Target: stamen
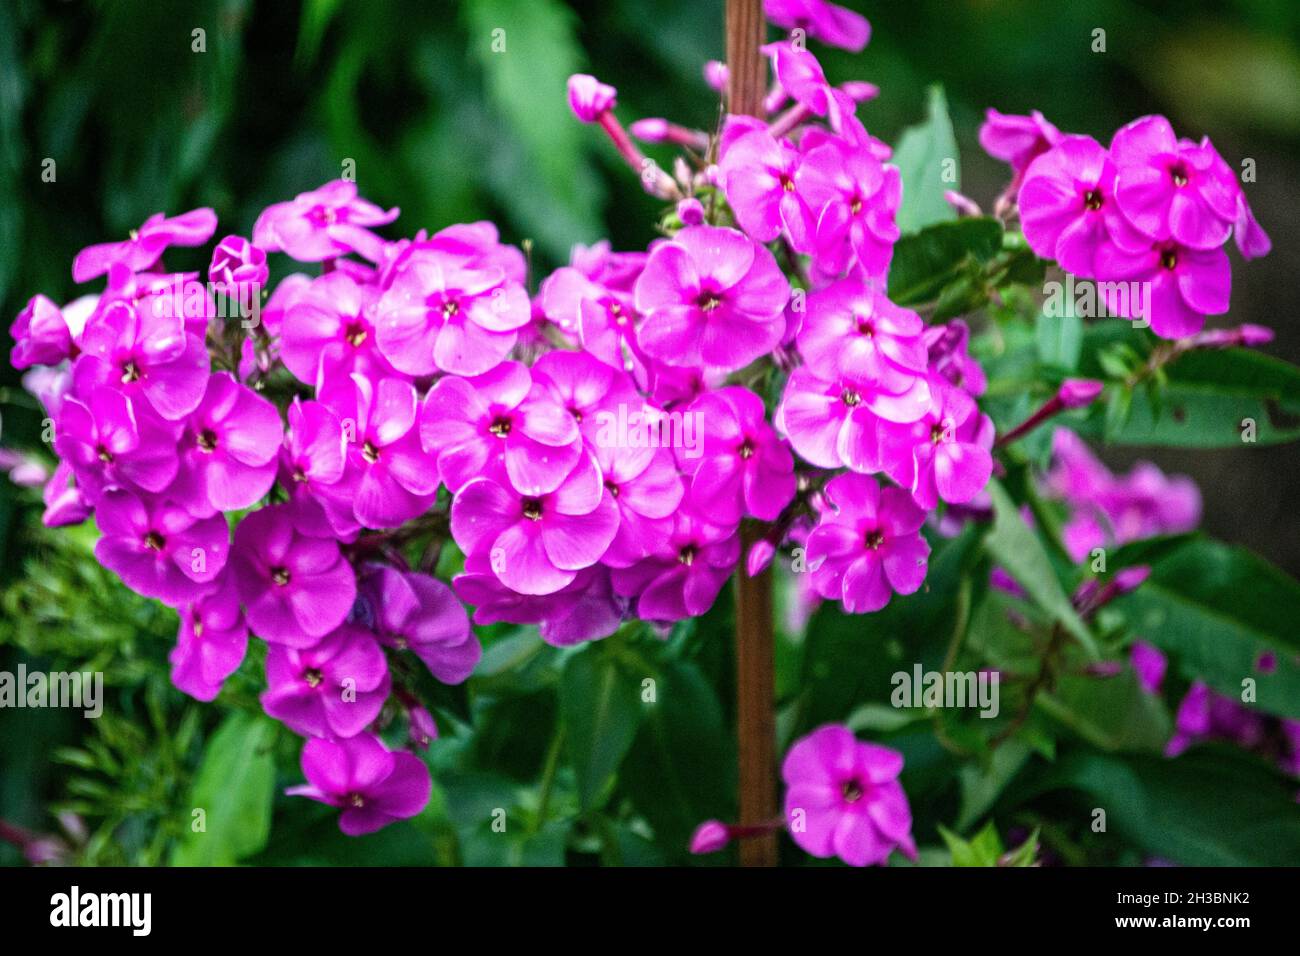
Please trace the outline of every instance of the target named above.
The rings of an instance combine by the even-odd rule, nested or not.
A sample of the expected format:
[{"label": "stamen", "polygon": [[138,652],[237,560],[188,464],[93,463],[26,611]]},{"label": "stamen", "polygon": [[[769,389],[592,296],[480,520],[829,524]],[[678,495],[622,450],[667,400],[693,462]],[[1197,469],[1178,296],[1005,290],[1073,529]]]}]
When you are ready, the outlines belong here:
[{"label": "stamen", "polygon": [[290,582],[291,578],[289,570],[282,566],[276,566],[271,569],[271,579],[274,584],[280,587],[286,586]]}]

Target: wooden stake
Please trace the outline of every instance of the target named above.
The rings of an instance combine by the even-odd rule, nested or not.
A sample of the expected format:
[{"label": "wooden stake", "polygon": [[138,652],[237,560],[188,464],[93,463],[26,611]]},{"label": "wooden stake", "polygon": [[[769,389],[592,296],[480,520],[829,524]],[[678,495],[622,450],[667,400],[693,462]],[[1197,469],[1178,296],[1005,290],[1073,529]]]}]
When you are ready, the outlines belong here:
[{"label": "wooden stake", "polygon": [[[741,567],[737,574],[736,611],[737,719],[739,770],[739,823],[745,827],[768,822],[777,816],[774,692],[774,636],[771,570],[751,579],[743,570],[749,549],[761,536],[752,524],[742,528]],[[765,58],[759,49],[766,36],[761,0],[726,0],[726,51],[728,70],[728,105],[730,113],[763,116],[767,72]],[[777,862],[777,836],[774,832],[742,840],[738,851],[743,866],[775,866]]]}]

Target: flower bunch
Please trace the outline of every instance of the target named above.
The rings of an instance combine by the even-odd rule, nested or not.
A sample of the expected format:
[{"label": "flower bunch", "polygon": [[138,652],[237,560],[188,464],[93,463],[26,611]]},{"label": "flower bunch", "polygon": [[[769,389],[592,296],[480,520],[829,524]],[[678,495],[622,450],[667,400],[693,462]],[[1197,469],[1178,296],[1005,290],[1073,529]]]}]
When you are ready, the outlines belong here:
[{"label": "flower bunch", "polygon": [[1231,287],[1231,266],[1224,247],[1230,235],[1247,260],[1268,254],[1272,242],[1254,217],[1237,176],[1207,136],[1198,141],[1178,137],[1168,119],[1157,115],[1142,117],[1117,130],[1108,149],[1087,135],[1064,135],[1040,115],[1008,116],[991,109],[979,137],[988,153],[1011,164],[1014,178],[1004,198],[1016,204],[1025,239],[1037,254],[1078,277],[1098,281],[1098,292],[1109,313],[1144,322],[1161,338],[1178,339],[1201,331],[1207,316],[1228,312]]}]

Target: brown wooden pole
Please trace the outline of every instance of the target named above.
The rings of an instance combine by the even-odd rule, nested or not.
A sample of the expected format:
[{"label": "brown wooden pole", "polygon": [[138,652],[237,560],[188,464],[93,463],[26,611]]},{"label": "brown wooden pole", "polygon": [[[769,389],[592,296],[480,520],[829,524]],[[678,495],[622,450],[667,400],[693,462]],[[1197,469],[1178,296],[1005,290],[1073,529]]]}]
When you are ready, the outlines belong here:
[{"label": "brown wooden pole", "polygon": [[[743,566],[749,549],[761,535],[754,525],[746,525],[742,531],[741,569],[737,573],[736,602],[737,723],[739,768],[739,821],[742,826],[766,823],[777,816],[774,692],[774,636],[771,571],[750,579]],[[728,106],[730,113],[763,116],[767,72],[765,59],[759,50],[766,36],[761,0],[726,0],[726,51],[728,70]],[[741,840],[739,852],[742,866],[776,866],[778,853],[777,835],[773,833]]]}]

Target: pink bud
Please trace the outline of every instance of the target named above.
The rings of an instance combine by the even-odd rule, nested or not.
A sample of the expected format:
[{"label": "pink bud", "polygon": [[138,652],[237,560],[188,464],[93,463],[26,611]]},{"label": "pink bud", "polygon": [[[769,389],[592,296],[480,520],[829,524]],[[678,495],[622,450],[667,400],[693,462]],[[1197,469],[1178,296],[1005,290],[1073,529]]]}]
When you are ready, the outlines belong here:
[{"label": "pink bud", "polygon": [[699,825],[692,836],[690,843],[690,853],[699,855],[716,852],[724,848],[730,841],[730,832],[728,827],[719,820],[708,820]]},{"label": "pink bud", "polygon": [[980,208],[975,202],[965,195],[953,190],[947,190],[944,194],[945,199],[957,212],[961,216],[968,216],[977,217],[982,215]]},{"label": "pink bud", "polygon": [[629,132],[635,137],[643,142],[656,143],[664,142],[668,137],[670,129],[670,125],[667,120],[660,118],[646,118],[633,122],[629,127]]},{"label": "pink bud", "polygon": [[703,72],[706,83],[715,91],[722,92],[727,88],[729,74],[727,66],[720,61],[710,60],[704,66]]},{"label": "pink bud", "polygon": [[840,85],[841,90],[848,95],[856,102],[866,102],[874,99],[879,96],[880,91],[877,85],[863,81],[848,81]]},{"label": "pink bud", "polygon": [[1125,594],[1134,590],[1150,576],[1151,568],[1145,565],[1140,565],[1124,569],[1116,573],[1113,582],[1118,594]]},{"label": "pink bud", "polygon": [[1118,676],[1123,671],[1123,666],[1121,662],[1117,661],[1103,661],[1090,664],[1084,670],[1089,676],[1107,678]]},{"label": "pink bud", "polygon": [[1064,408],[1071,409],[1084,407],[1090,404],[1100,395],[1104,388],[1104,383],[1100,381],[1084,379],[1066,379],[1061,385],[1058,391],[1057,396]]},{"label": "pink bud", "polygon": [[435,721],[427,709],[421,706],[414,706],[409,711],[409,740],[412,747],[418,750],[427,750],[431,741],[437,739],[438,733]]},{"label": "pink bud", "polygon": [[763,539],[756,542],[749,551],[746,564],[747,575],[754,578],[769,566],[775,556],[776,548],[770,541]]},{"label": "pink bud", "polygon": [[1274,331],[1268,327],[1252,324],[1244,324],[1240,327],[1241,343],[1246,346],[1255,346],[1269,343],[1274,339]]},{"label": "pink bud", "polygon": [[676,207],[677,216],[685,226],[701,225],[704,221],[704,209],[699,200],[692,197],[681,200]]},{"label": "pink bud", "polygon": [[615,88],[599,81],[595,77],[588,74],[573,74],[567,82],[569,105],[575,116],[583,123],[593,123],[616,105],[617,92]]}]

